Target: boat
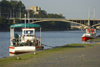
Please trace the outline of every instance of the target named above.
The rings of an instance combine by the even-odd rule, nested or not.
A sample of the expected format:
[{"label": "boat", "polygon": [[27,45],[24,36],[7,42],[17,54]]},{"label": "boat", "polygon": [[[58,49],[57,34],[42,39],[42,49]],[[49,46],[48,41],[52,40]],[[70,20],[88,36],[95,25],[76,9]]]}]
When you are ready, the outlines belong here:
[{"label": "boat", "polygon": [[85,32],[82,36],[82,41],[86,41],[91,39],[95,39],[97,37],[96,33],[96,29],[86,29],[86,34]]},{"label": "boat", "polygon": [[[22,23],[18,24],[14,24],[10,26],[10,40],[9,53],[12,54],[16,54],[25,53],[34,52],[38,50],[43,50],[44,47],[42,46],[41,41],[41,26],[37,24],[32,24],[28,23],[24,24],[25,23]],[[22,28],[22,35],[21,36],[17,34],[14,32],[14,28]],[[36,37],[35,28],[36,28],[39,27],[40,29],[40,37]]]}]

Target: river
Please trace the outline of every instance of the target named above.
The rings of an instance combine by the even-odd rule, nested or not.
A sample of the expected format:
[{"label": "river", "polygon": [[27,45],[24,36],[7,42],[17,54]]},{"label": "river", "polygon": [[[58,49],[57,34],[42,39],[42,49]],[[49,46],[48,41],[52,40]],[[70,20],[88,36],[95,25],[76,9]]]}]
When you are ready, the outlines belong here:
[{"label": "river", "polygon": [[[46,49],[53,47],[60,46],[73,43],[83,43],[81,40],[81,36],[82,36],[84,32],[85,34],[85,31],[81,31],[80,30],[76,31],[42,31],[41,34],[41,40],[42,38],[41,43],[49,46],[44,46],[45,50]],[[8,48],[10,45],[10,32],[0,32],[0,58],[7,57],[9,56],[9,48]],[[38,36],[39,38],[40,34],[39,32],[38,32],[36,32],[36,36]],[[96,31],[98,32],[96,33],[100,35],[100,31]],[[22,33],[20,32],[15,32],[20,34]]]}]

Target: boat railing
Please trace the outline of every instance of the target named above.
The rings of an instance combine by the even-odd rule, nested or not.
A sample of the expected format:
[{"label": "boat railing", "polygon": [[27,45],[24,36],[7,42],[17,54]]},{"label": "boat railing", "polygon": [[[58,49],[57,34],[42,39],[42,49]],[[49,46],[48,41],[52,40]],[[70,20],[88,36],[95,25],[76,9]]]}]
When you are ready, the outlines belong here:
[{"label": "boat railing", "polygon": [[14,46],[19,44],[20,40],[19,38],[11,38],[12,45]]},{"label": "boat railing", "polygon": [[13,46],[18,46],[19,44],[19,46],[23,45],[24,46],[28,44],[26,43],[32,43],[32,45],[37,46],[41,46],[41,37],[35,37],[35,39],[29,40],[27,40],[27,41],[23,43],[22,40],[24,40],[24,38],[19,36],[18,38],[12,37],[11,38],[11,42]]},{"label": "boat railing", "polygon": [[41,37],[36,37],[36,38],[38,42],[38,46],[41,46]]}]

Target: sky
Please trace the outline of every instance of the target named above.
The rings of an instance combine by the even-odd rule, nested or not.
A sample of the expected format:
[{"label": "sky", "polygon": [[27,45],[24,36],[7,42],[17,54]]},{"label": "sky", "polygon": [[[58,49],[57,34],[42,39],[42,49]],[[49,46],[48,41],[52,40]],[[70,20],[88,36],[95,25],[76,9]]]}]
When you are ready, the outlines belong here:
[{"label": "sky", "polygon": [[[88,17],[91,19],[93,19],[95,15],[95,19],[100,19],[100,0],[21,0],[22,2],[26,7],[28,10],[30,7],[31,6],[36,6],[41,7],[41,10],[45,10],[47,13],[51,13],[55,14],[62,13],[63,15],[63,17],[64,15],[66,19],[88,19]],[[20,0],[16,0],[18,1]]]}]

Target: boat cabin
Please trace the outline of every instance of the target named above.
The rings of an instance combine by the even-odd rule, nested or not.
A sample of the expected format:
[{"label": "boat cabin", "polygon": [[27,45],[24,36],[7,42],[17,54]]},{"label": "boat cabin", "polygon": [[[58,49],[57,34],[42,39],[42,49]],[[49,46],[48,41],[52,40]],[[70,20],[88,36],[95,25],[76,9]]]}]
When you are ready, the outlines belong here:
[{"label": "boat cabin", "polygon": [[22,37],[24,37],[24,40],[21,42],[25,42],[29,40],[29,41],[33,39],[35,40],[35,28],[22,28]]},{"label": "boat cabin", "polygon": [[[28,24],[15,24],[10,26],[10,38],[11,36],[10,43],[11,41],[11,46],[13,46],[17,45],[17,47],[20,43],[22,46],[23,42],[24,44],[29,43],[33,44],[37,42],[38,40],[38,45],[41,45],[41,29],[40,25],[36,24],[30,24],[26,23]],[[22,36],[19,35],[14,33],[14,28],[18,27],[16,28],[21,27],[22,29]],[[40,38],[35,36],[35,29],[36,27],[40,27]]]},{"label": "boat cabin", "polygon": [[96,34],[96,29],[86,29],[86,33]]},{"label": "boat cabin", "polygon": [[35,28],[22,28],[22,36],[26,35],[27,36],[35,36]]},{"label": "boat cabin", "polygon": [[[25,23],[26,24],[20,23],[22,24],[14,24],[10,26],[10,38],[11,36],[10,43],[11,43],[9,47],[9,53],[12,54],[17,54],[24,53],[33,52],[39,50],[43,50],[44,48],[41,44],[41,26],[37,24],[33,24]],[[17,28],[21,27],[22,29],[22,36],[19,35],[14,33],[14,28],[18,27]],[[40,37],[36,37],[35,34],[35,29],[36,27],[40,27]]]}]

